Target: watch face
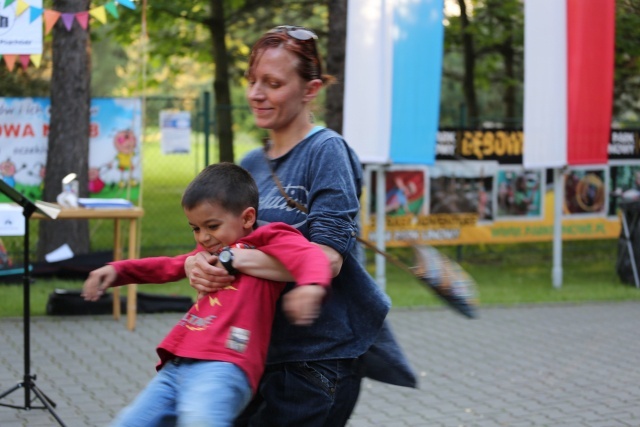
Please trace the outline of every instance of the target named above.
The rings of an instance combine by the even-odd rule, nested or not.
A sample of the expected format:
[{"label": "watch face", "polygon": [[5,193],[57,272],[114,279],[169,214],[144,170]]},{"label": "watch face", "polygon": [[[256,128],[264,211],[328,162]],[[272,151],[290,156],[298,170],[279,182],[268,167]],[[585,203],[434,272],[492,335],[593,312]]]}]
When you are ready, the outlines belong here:
[{"label": "watch face", "polygon": [[224,250],[220,253],[219,258],[220,262],[225,263],[223,262],[227,262],[231,260],[232,255],[231,251],[228,250]]}]

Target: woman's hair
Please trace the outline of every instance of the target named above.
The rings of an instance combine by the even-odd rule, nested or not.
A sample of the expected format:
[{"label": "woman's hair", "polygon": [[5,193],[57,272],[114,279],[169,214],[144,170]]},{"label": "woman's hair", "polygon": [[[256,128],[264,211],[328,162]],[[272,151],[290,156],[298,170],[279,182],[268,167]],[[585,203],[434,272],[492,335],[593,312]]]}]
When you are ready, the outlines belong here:
[{"label": "woman's hair", "polygon": [[258,213],[259,193],[256,184],[249,172],[236,164],[224,162],[207,166],[185,189],[182,199],[182,206],[186,209],[192,209],[204,202],[214,203],[226,210],[236,215],[240,215],[247,207],[253,207]]},{"label": "woman's hair", "polygon": [[304,40],[299,39],[290,35],[286,28],[302,28],[300,27],[278,27],[263,34],[260,38],[253,46],[250,54],[248,68],[246,74],[247,77],[251,75],[256,64],[266,49],[282,47],[295,55],[298,59],[296,66],[296,70],[301,78],[306,81],[310,81],[316,79],[321,79],[324,85],[333,83],[336,79],[332,76],[327,74],[323,74],[322,61],[318,51],[315,38],[311,38]]}]

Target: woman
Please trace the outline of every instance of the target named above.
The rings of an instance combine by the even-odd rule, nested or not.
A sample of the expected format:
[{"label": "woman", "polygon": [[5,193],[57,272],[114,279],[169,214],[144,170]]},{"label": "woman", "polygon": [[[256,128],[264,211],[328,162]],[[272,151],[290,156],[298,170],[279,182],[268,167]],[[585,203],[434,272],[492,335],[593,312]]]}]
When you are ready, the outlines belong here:
[{"label": "woman", "polygon": [[[358,260],[356,238],[358,232],[359,198],[362,175],[358,158],[338,133],[312,124],[310,106],[324,84],[332,80],[324,75],[313,32],[301,27],[282,26],[265,33],[253,47],[249,62],[247,96],[258,126],[269,130],[270,141],[263,150],[251,151],[241,163],[255,178],[260,194],[257,223],[284,222],[295,227],[324,250],[330,260],[334,278],[322,312],[313,325],[304,327],[289,324],[279,306],[273,325],[267,365],[257,396],[236,425],[292,427],[341,426],[346,424],[357,400],[363,375],[397,385],[415,386],[415,378],[384,321],[390,307],[390,300],[373,281]],[[114,283],[136,283],[144,275],[145,283],[175,281],[187,275],[192,286],[200,292],[212,292],[229,284],[237,272],[271,280],[292,281],[291,276],[278,262],[258,250],[233,248],[221,262],[226,268],[213,267],[218,258],[206,252],[194,251],[192,256],[183,255],[173,258],[160,258],[163,268],[156,268],[147,262],[144,272],[135,268],[136,260],[120,261],[93,271],[85,284],[102,290]]]},{"label": "woman", "polygon": [[[258,126],[269,131],[269,141],[264,148],[250,152],[240,163],[256,180],[260,193],[258,223],[284,222],[297,228],[311,241],[321,246],[331,261],[334,276],[331,292],[321,315],[312,326],[301,327],[290,324],[279,309],[274,322],[267,367],[257,398],[246,412],[251,426],[340,426],[345,425],[357,401],[363,369],[359,359],[376,340],[390,306],[389,301],[359,263],[356,241],[358,231],[359,199],[362,175],[359,160],[340,135],[333,131],[313,124],[310,106],[324,84],[331,82],[331,77],[324,74],[316,45],[317,35],[302,27],[280,26],[264,34],[253,47],[249,60],[247,97]],[[226,284],[231,278],[225,270],[211,266],[215,258],[205,252],[188,258],[185,267],[192,286],[200,292],[208,292]],[[247,274],[281,280],[291,279],[277,263],[258,251],[234,249],[233,268]],[[245,425],[246,419],[236,425]]]}]

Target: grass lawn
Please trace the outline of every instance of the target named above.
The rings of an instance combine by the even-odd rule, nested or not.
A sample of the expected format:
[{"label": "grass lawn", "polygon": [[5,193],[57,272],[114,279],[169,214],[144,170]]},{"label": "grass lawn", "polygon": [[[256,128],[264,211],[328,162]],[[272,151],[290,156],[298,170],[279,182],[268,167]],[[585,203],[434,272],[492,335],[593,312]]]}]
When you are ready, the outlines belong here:
[{"label": "grass lawn", "polygon": [[[563,283],[560,289],[553,288],[551,281],[552,255],[551,243],[469,246],[463,248],[443,247],[438,248],[453,259],[459,260],[462,267],[477,281],[480,306],[571,302],[640,300],[640,291],[633,286],[621,283],[615,271],[617,248],[617,240],[563,242]],[[159,136],[156,132],[147,136],[143,149],[144,180],[141,191],[145,215],[141,222],[141,256],[173,255],[186,252],[194,247],[194,241],[180,206],[181,194],[188,183],[204,167],[201,138],[195,135],[191,154],[165,156],[160,151]],[[442,306],[441,302],[414,277],[388,263],[386,290],[396,307]],[[37,277],[31,288],[31,311],[34,316],[45,315],[47,296],[56,288],[71,290],[81,288],[82,282]],[[0,317],[22,316],[23,291],[20,277],[15,284],[0,284]],[[112,250],[113,242],[113,222],[106,220],[91,220],[90,225],[92,252]],[[193,290],[184,281],[172,284],[138,286],[141,292],[195,296]],[[245,152],[257,146],[257,142],[245,134],[236,139],[236,159],[241,158]],[[22,237],[2,238],[10,253],[22,253]],[[410,249],[392,249],[399,258],[412,265]],[[373,275],[375,269],[372,255],[368,253],[368,269]],[[219,157],[214,148],[209,157],[211,161]],[[32,236],[37,236],[37,230],[33,229]],[[31,243],[35,246],[35,237]]]},{"label": "grass lawn", "polygon": [[[464,247],[460,264],[476,280],[480,306],[509,306],[521,304],[576,303],[604,301],[619,301],[640,300],[640,290],[631,285],[621,283],[615,271],[615,262],[617,247],[617,241],[565,242],[563,269],[563,285],[557,289],[551,285],[551,244],[522,244],[482,247]],[[414,307],[443,306],[442,302],[417,280],[402,270],[392,265],[388,265],[386,290],[393,302],[394,307]],[[71,290],[81,288],[83,282],[51,279],[36,279],[31,288],[31,311],[34,316],[45,315],[47,296],[56,288]],[[22,283],[1,285],[0,317],[22,316]],[[137,288],[142,292],[194,296],[194,292],[185,281],[162,285],[142,285]],[[395,249],[393,254],[408,262],[412,253],[407,249]],[[458,256],[454,248],[445,247],[440,250],[454,259]],[[372,254],[368,254],[368,268],[371,273],[375,273]]]}]

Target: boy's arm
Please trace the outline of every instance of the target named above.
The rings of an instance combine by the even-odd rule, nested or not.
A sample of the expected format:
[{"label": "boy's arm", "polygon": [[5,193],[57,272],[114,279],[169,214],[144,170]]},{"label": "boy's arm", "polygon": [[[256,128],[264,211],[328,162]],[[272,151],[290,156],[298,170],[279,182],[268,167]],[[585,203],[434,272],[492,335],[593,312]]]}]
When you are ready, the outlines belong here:
[{"label": "boy's arm", "polygon": [[185,278],[184,263],[186,258],[199,252],[202,248],[198,247],[192,252],[174,257],[154,257],[116,261],[92,271],[84,283],[82,294],[86,300],[95,301],[102,295],[107,288],[125,285],[133,283],[139,284],[150,283],[164,283],[176,281]]}]

